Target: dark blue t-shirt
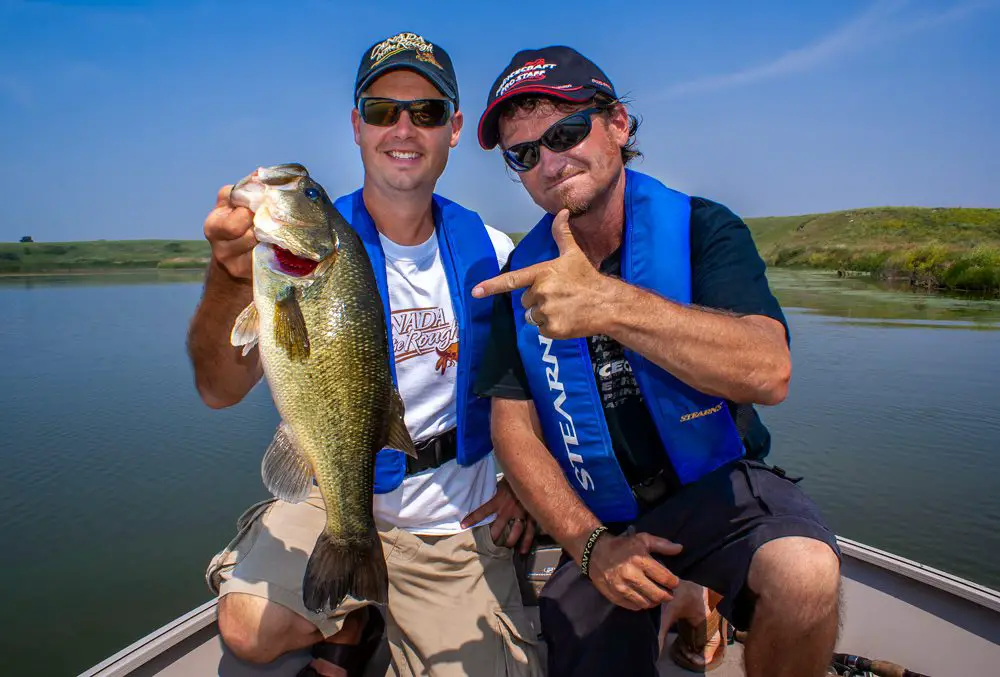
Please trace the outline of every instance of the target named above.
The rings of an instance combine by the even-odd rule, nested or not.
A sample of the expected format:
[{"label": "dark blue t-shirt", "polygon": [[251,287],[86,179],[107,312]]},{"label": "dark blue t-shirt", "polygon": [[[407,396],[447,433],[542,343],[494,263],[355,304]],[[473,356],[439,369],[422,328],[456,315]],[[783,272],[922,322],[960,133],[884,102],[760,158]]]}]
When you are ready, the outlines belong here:
[{"label": "dark blue t-shirt", "polygon": [[[692,305],[730,311],[739,315],[764,315],[781,322],[788,333],[787,323],[778,302],[771,292],[765,276],[765,267],[746,225],[726,207],[703,198],[692,197],[691,202],[690,237],[692,281]],[[633,484],[645,480],[662,471],[671,486],[679,485],[624,355],[622,344],[606,336],[588,337],[591,360],[613,447],[626,478]],[[476,389],[479,395],[515,399],[531,399],[528,382],[516,344],[516,332],[510,294],[495,296],[490,341],[477,378]],[[770,434],[751,405],[729,402],[729,410],[736,423],[749,458],[763,458],[770,451]],[[607,257],[600,266],[601,273],[618,276],[620,271],[620,249]]]}]

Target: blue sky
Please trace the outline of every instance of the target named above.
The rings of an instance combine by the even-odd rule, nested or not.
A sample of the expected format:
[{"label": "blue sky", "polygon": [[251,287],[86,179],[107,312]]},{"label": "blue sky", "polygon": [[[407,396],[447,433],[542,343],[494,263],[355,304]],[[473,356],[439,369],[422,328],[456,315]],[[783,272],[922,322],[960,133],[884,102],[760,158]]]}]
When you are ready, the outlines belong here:
[{"label": "blue sky", "polygon": [[643,121],[638,138],[646,159],[634,166],[676,188],[722,202],[743,216],[793,214],[879,205],[1000,206],[1000,0],[839,0],[835,2],[649,2],[499,3],[395,2],[345,3],[310,0],[290,2],[0,2],[0,242],[31,234],[38,240],[202,237],[202,223],[220,185],[237,180],[258,165],[302,161],[333,195],[360,186],[362,165],[350,131],[351,88],[359,56],[371,43],[399,31],[411,30],[443,45],[455,60],[467,122],[438,191],[481,212],[489,223],[508,231],[527,230],[541,213],[507,173],[497,152],[485,153],[476,144],[475,125],[493,79],[518,48],[571,44],[600,64]]}]

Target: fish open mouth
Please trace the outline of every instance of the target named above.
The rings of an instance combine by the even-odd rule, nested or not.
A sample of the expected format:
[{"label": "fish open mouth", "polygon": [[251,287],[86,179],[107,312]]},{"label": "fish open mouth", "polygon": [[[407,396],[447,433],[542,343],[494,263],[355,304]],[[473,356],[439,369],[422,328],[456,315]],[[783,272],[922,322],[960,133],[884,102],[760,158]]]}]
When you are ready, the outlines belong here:
[{"label": "fish open mouth", "polygon": [[275,256],[275,262],[280,272],[293,277],[304,277],[312,273],[320,263],[314,260],[298,256],[285,249],[273,244],[269,245]]}]

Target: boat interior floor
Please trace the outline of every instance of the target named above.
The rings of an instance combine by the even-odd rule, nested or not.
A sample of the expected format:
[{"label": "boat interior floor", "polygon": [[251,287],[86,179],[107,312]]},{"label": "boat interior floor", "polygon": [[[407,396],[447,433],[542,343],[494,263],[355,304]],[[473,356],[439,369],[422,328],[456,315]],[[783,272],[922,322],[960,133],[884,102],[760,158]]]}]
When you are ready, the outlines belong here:
[{"label": "boat interior floor", "polygon": [[[917,673],[933,677],[1000,674],[1000,593],[881,551],[841,539],[845,556],[842,572],[843,598],[840,636],[835,651],[893,662]],[[215,675],[222,677],[292,677],[311,659],[307,651],[290,654],[264,667],[242,662],[226,650],[218,634],[213,601],[152,639],[144,639],[86,673],[87,677],[159,676],[168,677]],[[729,645],[724,665],[710,673],[715,677],[738,677],[743,676],[741,643]],[[665,652],[658,665],[661,677],[680,677],[695,674],[676,666]],[[382,677],[387,674],[388,650],[386,645],[370,665],[365,677]],[[466,675],[493,674],[492,666],[463,666]],[[528,606],[529,617],[538,629],[537,606]]]}]

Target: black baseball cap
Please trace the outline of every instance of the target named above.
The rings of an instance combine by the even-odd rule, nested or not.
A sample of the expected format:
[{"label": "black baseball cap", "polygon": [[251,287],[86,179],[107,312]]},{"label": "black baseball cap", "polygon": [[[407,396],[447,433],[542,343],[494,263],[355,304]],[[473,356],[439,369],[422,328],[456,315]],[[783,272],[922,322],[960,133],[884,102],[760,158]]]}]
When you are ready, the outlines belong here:
[{"label": "black baseball cap", "polygon": [[614,88],[610,80],[598,66],[574,49],[566,46],[550,46],[544,48],[519,51],[496,79],[489,92],[486,108],[480,119],[478,130],[479,144],[486,150],[492,149],[499,141],[498,123],[500,103],[515,96],[527,94],[542,94],[572,102],[586,102],[601,93],[617,99]]},{"label": "black baseball cap", "polygon": [[354,95],[354,101],[356,105],[362,92],[378,76],[391,70],[406,69],[415,71],[426,77],[449,99],[453,101],[456,111],[459,105],[457,78],[450,57],[443,48],[412,32],[402,32],[372,45],[362,56],[357,72]]}]

